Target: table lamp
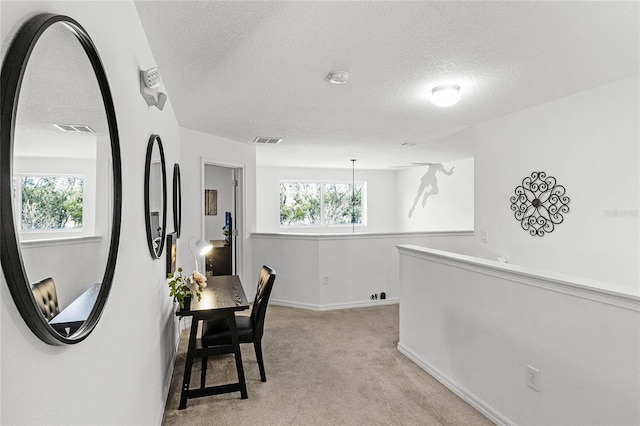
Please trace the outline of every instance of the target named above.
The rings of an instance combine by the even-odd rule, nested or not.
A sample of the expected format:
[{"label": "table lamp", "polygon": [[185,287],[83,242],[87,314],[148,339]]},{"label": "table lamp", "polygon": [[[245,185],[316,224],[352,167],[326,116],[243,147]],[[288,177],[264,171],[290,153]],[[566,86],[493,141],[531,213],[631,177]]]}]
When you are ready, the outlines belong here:
[{"label": "table lamp", "polygon": [[[211,244],[201,239],[196,240],[194,236],[189,239],[189,248],[193,256],[195,263],[195,270],[198,271],[198,258],[205,255],[210,252],[213,247]],[[191,243],[195,240],[195,243]]]}]

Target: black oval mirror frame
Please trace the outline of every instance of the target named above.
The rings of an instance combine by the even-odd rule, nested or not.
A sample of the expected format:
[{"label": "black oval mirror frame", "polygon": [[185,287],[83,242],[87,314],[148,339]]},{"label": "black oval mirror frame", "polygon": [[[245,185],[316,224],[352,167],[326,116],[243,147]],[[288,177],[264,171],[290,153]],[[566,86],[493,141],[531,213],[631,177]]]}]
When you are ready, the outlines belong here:
[{"label": "black oval mirror frame", "polygon": [[178,163],[174,164],[173,179],[173,216],[174,230],[176,233],[176,237],[180,238],[181,231],[182,211],[181,184],[180,167]]},{"label": "black oval mirror frame", "polygon": [[[6,54],[1,73],[0,82],[2,88],[0,129],[0,259],[10,292],[19,312],[27,325],[38,338],[49,344],[56,345],[77,343],[85,339],[94,329],[102,313],[110,291],[115,270],[120,234],[122,192],[120,147],[115,110],[105,71],[94,44],[86,31],[78,22],[67,16],[50,14],[41,14],[32,18],[21,27]],[[101,92],[109,129],[112,159],[113,185],[113,211],[109,252],[101,286],[97,299],[87,319],[76,333],[70,336],[64,336],[55,331],[49,324],[36,304],[24,266],[19,242],[14,221],[12,197],[13,165],[13,151],[17,106],[25,70],[33,49],[41,36],[49,27],[58,22],[65,24],[74,34],[84,50],[92,66]]]},{"label": "black oval mirror frame", "polygon": [[[145,171],[144,193],[145,215],[146,230],[148,246],[153,259],[159,259],[162,254],[165,242],[166,236],[167,187],[166,182],[166,169],[164,152],[161,140],[158,135],[152,134],[149,139],[146,152]],[[151,192],[154,188],[150,188],[151,182],[151,169],[153,156],[153,152],[155,145],[159,149],[161,168],[161,174],[162,218],[160,237],[156,246],[153,242],[158,238],[154,238],[154,232],[151,221]]]}]

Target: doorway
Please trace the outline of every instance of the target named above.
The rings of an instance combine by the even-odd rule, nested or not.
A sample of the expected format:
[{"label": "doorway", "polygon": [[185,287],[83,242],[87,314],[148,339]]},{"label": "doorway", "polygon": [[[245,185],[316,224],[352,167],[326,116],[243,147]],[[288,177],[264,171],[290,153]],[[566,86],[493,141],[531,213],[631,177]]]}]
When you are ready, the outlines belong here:
[{"label": "doorway", "polygon": [[242,238],[238,238],[241,234],[243,228],[242,199],[241,194],[242,190],[243,168],[239,166],[219,163],[202,159],[202,185],[204,189],[202,226],[203,232],[203,239],[211,244],[213,248],[205,257],[205,272],[207,276],[222,275],[237,275],[241,269]]}]

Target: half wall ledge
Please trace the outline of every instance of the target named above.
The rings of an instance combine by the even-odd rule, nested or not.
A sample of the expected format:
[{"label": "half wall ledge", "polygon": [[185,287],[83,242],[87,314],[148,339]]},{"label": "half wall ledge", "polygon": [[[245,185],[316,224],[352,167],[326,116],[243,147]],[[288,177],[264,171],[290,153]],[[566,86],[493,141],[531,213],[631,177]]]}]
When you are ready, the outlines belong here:
[{"label": "half wall ledge", "polygon": [[[252,269],[256,271],[265,263],[278,270],[278,280],[273,289],[270,301],[275,304],[314,310],[326,310],[370,306],[398,302],[398,253],[396,246],[400,244],[425,244],[451,250],[467,245],[474,238],[473,231],[453,231],[449,232],[436,232],[329,234],[265,233],[252,233]],[[384,292],[385,299],[381,298]]]},{"label": "half wall ledge", "polygon": [[[452,391],[499,425],[535,424],[545,425],[572,424],[640,424],[640,381],[640,297],[622,290],[614,284],[550,272],[414,245],[399,245],[399,350]],[[530,370],[538,371],[532,384]]]},{"label": "half wall ledge", "polygon": [[628,292],[627,288],[619,284],[601,281],[527,267],[456,253],[413,245],[397,245],[400,254],[423,259],[509,280],[519,283],[588,299],[640,312],[640,287],[636,294]]}]

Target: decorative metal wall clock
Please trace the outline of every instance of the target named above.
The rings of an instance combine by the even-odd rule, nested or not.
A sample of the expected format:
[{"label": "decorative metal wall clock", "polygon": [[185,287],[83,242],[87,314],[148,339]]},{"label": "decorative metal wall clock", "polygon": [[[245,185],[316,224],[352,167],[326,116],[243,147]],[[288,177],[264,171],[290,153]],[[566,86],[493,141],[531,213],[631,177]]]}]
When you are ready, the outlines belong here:
[{"label": "decorative metal wall clock", "polygon": [[515,195],[510,197],[511,207],[515,217],[520,222],[522,229],[528,232],[533,236],[542,236],[554,230],[555,226],[563,222],[565,214],[569,212],[569,205],[570,199],[565,194],[566,190],[563,185],[558,185],[555,178],[543,172],[532,172],[530,176],[524,178],[521,185],[515,188]]}]

